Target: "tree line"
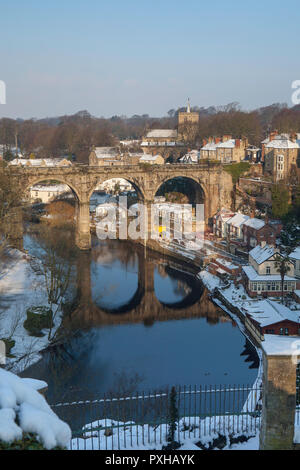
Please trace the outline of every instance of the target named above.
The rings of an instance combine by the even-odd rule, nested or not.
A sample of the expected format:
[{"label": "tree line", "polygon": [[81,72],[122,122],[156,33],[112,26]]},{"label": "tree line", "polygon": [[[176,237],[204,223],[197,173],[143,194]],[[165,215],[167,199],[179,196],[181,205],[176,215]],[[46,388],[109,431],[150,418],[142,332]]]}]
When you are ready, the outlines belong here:
[{"label": "tree line", "polygon": [[[113,116],[107,119],[94,117],[86,111],[81,111],[71,116],[65,116],[41,119],[16,120],[7,118],[0,119],[0,144],[6,159],[14,158],[14,153],[11,148],[18,146],[23,154],[41,158],[65,156],[76,156],[78,162],[86,162],[92,146],[112,146],[117,145],[121,139],[140,139],[149,130],[155,128],[176,128],[178,113],[186,108],[170,109],[166,116],[158,118],[151,117],[147,114],[130,116]],[[189,144],[200,147],[204,138],[226,134],[230,134],[235,137],[247,136],[250,144],[259,145],[261,141],[270,130],[278,130],[278,132],[300,132],[300,105],[289,109],[286,104],[278,103],[251,111],[245,111],[241,109],[238,103],[231,103],[225,106],[203,108],[196,106],[191,110],[198,112],[200,116],[199,124],[195,129],[192,140]]]}]

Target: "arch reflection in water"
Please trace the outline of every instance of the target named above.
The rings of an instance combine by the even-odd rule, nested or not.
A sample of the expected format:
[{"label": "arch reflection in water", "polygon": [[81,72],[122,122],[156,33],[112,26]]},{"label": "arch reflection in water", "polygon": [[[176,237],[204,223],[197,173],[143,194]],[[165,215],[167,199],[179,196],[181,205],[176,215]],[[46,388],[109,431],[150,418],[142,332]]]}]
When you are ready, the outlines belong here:
[{"label": "arch reflection in water", "polygon": [[[101,396],[109,391],[113,394],[130,393],[138,389],[151,390],[177,384],[252,383],[256,377],[256,353],[245,343],[245,339],[228,316],[212,303],[207,292],[193,276],[178,270],[175,264],[151,252],[145,260],[143,251],[125,242],[112,241],[102,242],[96,241],[91,253],[80,253],[78,259],[78,280],[77,307],[64,320],[64,328],[77,333],[62,346],[52,349],[39,364],[30,369],[30,375],[45,379],[49,384],[49,401],[83,399]],[[120,287],[122,293],[121,300],[119,295]],[[112,281],[113,287],[106,284]]]}]

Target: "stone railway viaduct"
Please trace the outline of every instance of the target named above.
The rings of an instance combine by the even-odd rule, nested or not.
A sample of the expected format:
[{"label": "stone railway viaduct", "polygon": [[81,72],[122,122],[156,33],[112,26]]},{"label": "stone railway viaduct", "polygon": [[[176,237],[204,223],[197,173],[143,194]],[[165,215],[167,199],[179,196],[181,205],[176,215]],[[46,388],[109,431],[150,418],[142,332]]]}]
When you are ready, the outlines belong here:
[{"label": "stone railway viaduct", "polygon": [[202,163],[195,165],[173,164],[147,167],[139,165],[104,167],[76,164],[70,167],[8,167],[13,184],[19,185],[21,191],[25,194],[30,187],[43,181],[50,180],[58,181],[69,186],[76,197],[76,243],[79,248],[85,250],[91,247],[89,200],[98,185],[112,178],[123,178],[131,183],[137,192],[139,201],[147,206],[148,216],[148,230],[150,230],[150,207],[159,188],[167,181],[179,177],[188,179],[194,188],[196,196],[196,203],[204,203],[205,217],[205,223],[223,206],[231,206],[231,199],[233,186],[231,176],[225,172],[221,163]]}]

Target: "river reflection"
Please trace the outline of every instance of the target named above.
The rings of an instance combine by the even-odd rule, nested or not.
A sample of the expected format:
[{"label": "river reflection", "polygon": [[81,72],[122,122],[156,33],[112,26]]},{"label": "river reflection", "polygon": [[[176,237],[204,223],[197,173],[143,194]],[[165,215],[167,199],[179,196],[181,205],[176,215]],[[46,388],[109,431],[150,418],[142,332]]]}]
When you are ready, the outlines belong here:
[{"label": "river reflection", "polygon": [[[160,389],[172,385],[253,383],[257,374],[258,359],[256,353],[229,317],[212,302],[207,292],[193,274],[179,270],[180,266],[152,252],[148,252],[128,242],[94,240],[93,247],[90,253],[77,253],[77,285],[76,300],[71,314],[66,316],[63,323],[65,331],[73,332],[72,336],[67,335],[65,343],[46,352],[40,362],[26,371],[26,375],[46,380],[49,385],[48,398],[50,402],[95,398],[109,392],[115,394],[140,390]],[[28,250],[33,251],[35,241],[31,236],[25,240]]]}]

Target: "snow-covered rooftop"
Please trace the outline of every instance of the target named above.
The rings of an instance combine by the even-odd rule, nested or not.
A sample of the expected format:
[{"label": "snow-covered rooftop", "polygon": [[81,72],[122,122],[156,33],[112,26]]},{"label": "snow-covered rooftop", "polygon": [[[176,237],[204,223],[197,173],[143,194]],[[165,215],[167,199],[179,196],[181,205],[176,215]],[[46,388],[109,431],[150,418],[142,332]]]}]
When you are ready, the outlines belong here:
[{"label": "snow-covered rooftop", "polygon": [[253,217],[254,218],[249,218],[248,220],[244,222],[244,225],[248,226],[257,230],[258,230],[265,226],[265,222],[261,219],[260,219]]},{"label": "snow-covered rooftop", "polygon": [[154,129],[150,131],[149,131],[146,136],[148,138],[177,138],[178,134],[177,130],[169,129]]},{"label": "snow-covered rooftop", "polygon": [[115,147],[95,147],[94,151],[97,158],[111,158],[116,156],[118,152],[117,151]]},{"label": "snow-covered rooftop", "polygon": [[66,185],[62,184],[58,184],[56,185],[37,185],[33,186],[30,188],[32,191],[47,192],[52,192],[59,193],[63,192],[70,191],[70,188]]},{"label": "snow-covered rooftop", "polygon": [[140,161],[155,161],[160,155],[157,154],[157,155],[144,154],[140,159]]},{"label": "snow-covered rooftop", "polygon": [[260,265],[271,257],[276,253],[276,249],[272,246],[266,244],[263,248],[261,245],[257,245],[256,247],[252,249],[249,253],[249,255],[256,263]]},{"label": "snow-covered rooftop", "polygon": [[9,164],[9,165],[30,166],[37,166],[37,167],[41,166],[45,166],[49,167],[54,166],[71,166],[72,162],[67,160],[63,158],[57,158],[49,159],[51,158],[41,159],[18,159],[20,158],[12,160]]},{"label": "snow-covered rooftop", "polygon": [[235,139],[230,139],[224,142],[221,142],[217,144],[216,143],[216,148],[235,148],[236,143]]},{"label": "snow-covered rooftop", "polygon": [[282,136],[276,136],[275,139],[274,139],[266,144],[266,148],[270,148],[285,149],[287,148],[292,149],[298,149],[299,147],[298,143],[297,142],[293,142],[287,138]]},{"label": "snow-covered rooftop", "polygon": [[287,320],[298,323],[299,319],[300,311],[293,311],[281,304],[271,300],[267,299],[265,300],[257,300],[244,302],[243,306],[243,310],[245,311],[256,321],[263,327],[278,323],[282,321]]},{"label": "snow-covered rooftop", "polygon": [[239,227],[245,223],[249,218],[249,216],[240,213],[236,213],[234,216],[227,221],[227,224],[229,224],[235,227]]},{"label": "snow-covered rooftop", "polygon": [[203,146],[201,150],[206,150],[215,151],[216,149],[216,144],[214,142],[210,142],[208,143],[204,146]]},{"label": "snow-covered rooftop", "polygon": [[[262,275],[258,274],[252,266],[248,265],[242,267],[243,270],[247,277],[250,281],[255,281],[259,282],[264,281],[271,281],[269,282],[276,281],[281,281],[281,277],[280,274],[270,275]],[[287,276],[285,276],[285,281],[297,281],[297,279],[293,277]]]}]

